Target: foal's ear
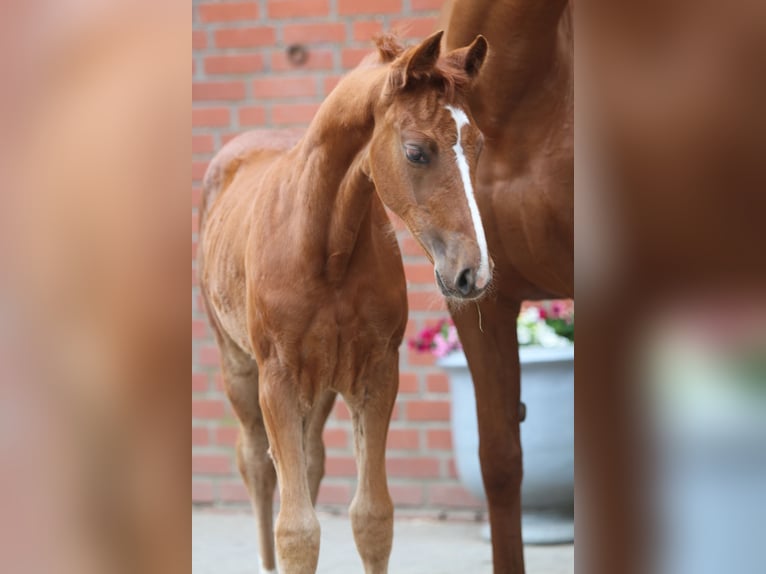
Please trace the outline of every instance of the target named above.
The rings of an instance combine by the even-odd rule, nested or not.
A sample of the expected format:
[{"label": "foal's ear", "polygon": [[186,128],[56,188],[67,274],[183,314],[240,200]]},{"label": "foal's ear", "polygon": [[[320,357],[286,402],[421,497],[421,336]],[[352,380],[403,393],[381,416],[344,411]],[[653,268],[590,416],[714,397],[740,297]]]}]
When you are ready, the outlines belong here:
[{"label": "foal's ear", "polygon": [[471,78],[475,78],[478,74],[485,61],[488,51],[488,43],[485,37],[481,35],[478,35],[469,46],[457,49],[447,54],[446,59],[450,60],[454,65],[465,70],[466,74]]},{"label": "foal's ear", "polygon": [[434,66],[439,58],[441,41],[443,35],[443,31],[438,31],[427,38],[422,42],[410,53],[403,58],[402,65],[395,68],[392,73],[391,80],[392,87],[397,88],[403,88],[420,79],[427,76]]}]

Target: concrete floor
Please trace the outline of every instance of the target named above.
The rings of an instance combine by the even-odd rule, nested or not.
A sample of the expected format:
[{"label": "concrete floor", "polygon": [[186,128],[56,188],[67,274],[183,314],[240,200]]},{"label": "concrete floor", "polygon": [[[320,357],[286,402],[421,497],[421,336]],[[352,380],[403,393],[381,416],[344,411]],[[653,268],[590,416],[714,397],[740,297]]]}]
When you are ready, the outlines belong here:
[{"label": "concrete floor", "polygon": [[[437,521],[428,519],[401,518],[396,520],[393,548],[389,569],[392,574],[453,574],[469,572],[473,574],[492,574],[490,544],[481,538],[482,525],[474,522]],[[227,512],[203,510],[193,510],[193,574],[256,574],[259,565],[254,518],[242,512]],[[362,565],[355,548],[348,518],[319,512],[322,534],[318,574],[357,574],[362,572]],[[572,574],[574,570],[574,548],[572,544],[555,546],[526,546],[525,553],[527,574]]]}]

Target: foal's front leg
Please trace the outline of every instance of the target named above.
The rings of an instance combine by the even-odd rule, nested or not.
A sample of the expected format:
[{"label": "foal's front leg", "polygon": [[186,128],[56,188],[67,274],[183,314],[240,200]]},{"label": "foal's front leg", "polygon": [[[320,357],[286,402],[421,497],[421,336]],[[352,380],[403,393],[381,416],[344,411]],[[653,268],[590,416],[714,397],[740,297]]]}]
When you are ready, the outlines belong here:
[{"label": "foal's front leg", "polygon": [[398,388],[398,354],[394,353],[392,357],[384,361],[373,375],[360,383],[353,394],[344,395],[352,414],[358,475],[358,484],[356,493],[350,507],[350,513],[356,545],[363,562],[366,574],[378,574],[387,572],[393,537],[393,505],[388,491],[385,464],[385,452],[389,423]]},{"label": "foal's front leg", "polygon": [[290,380],[265,368],[261,372],[260,390],[260,403],[269,440],[271,453],[277,472],[281,504],[275,527],[275,536],[279,570],[280,574],[309,574],[316,571],[320,544],[320,526],[314,510],[307,475],[307,468],[304,447],[304,423],[306,414],[301,411],[296,385]]}]

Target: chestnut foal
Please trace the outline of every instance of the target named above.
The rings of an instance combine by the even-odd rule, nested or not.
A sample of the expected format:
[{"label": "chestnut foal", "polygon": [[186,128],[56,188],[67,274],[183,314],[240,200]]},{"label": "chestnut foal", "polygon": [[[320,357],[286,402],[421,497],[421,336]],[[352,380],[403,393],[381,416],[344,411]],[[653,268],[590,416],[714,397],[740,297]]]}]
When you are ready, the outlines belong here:
[{"label": "chestnut foal", "polygon": [[[359,484],[350,509],[354,538],[367,573],[386,572],[393,536],[393,508],[386,482],[385,443],[398,385],[398,352],[407,320],[406,286],[401,258],[384,205],[400,216],[434,263],[437,281],[446,296],[463,300],[481,297],[490,281],[492,265],[473,193],[473,176],[482,140],[466,105],[466,94],[480,70],[488,50],[485,38],[478,36],[470,45],[440,56],[441,33],[436,33],[417,46],[404,50],[391,35],[378,39],[378,52],[345,77],[323,103],[305,135],[289,151],[253,133],[232,142],[215,157],[206,176],[201,222],[199,267],[202,292],[221,352],[226,390],[240,423],[239,466],[253,501],[258,524],[263,570],[275,571],[273,539],[282,573],[315,572],[319,552],[320,528],[313,508],[323,470],[322,428],[338,392],[343,396],[352,414]],[[282,503],[272,536],[272,498],[277,476]]]}]

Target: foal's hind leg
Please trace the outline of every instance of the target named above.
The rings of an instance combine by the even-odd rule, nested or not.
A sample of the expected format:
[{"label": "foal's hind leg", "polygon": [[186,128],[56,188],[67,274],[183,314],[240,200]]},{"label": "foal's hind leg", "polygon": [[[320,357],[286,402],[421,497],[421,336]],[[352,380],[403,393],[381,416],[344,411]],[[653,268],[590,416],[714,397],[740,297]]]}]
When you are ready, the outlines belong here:
[{"label": "foal's hind leg", "polygon": [[375,373],[360,385],[355,394],[345,397],[352,414],[358,474],[358,487],[350,508],[350,512],[355,541],[367,574],[378,574],[387,572],[393,537],[393,505],[388,491],[385,464],[385,450],[390,418],[398,387],[398,354],[394,353],[392,357],[382,363]]},{"label": "foal's hind leg", "polygon": [[269,445],[258,399],[258,373],[255,361],[233,346],[232,342],[225,342],[220,346],[222,351],[222,365],[227,394],[240,422],[240,433],[237,445],[237,457],[238,467],[248,489],[257,523],[262,574],[272,574],[276,573],[273,525],[273,502],[276,483],[276,473],[268,452]]},{"label": "foal's hind leg", "polygon": [[325,449],[323,441],[323,430],[336,398],[336,393],[332,391],[325,391],[314,406],[308,416],[306,426],[305,449],[307,465],[307,473],[312,502],[315,506],[321,481],[324,475],[325,459]]}]

